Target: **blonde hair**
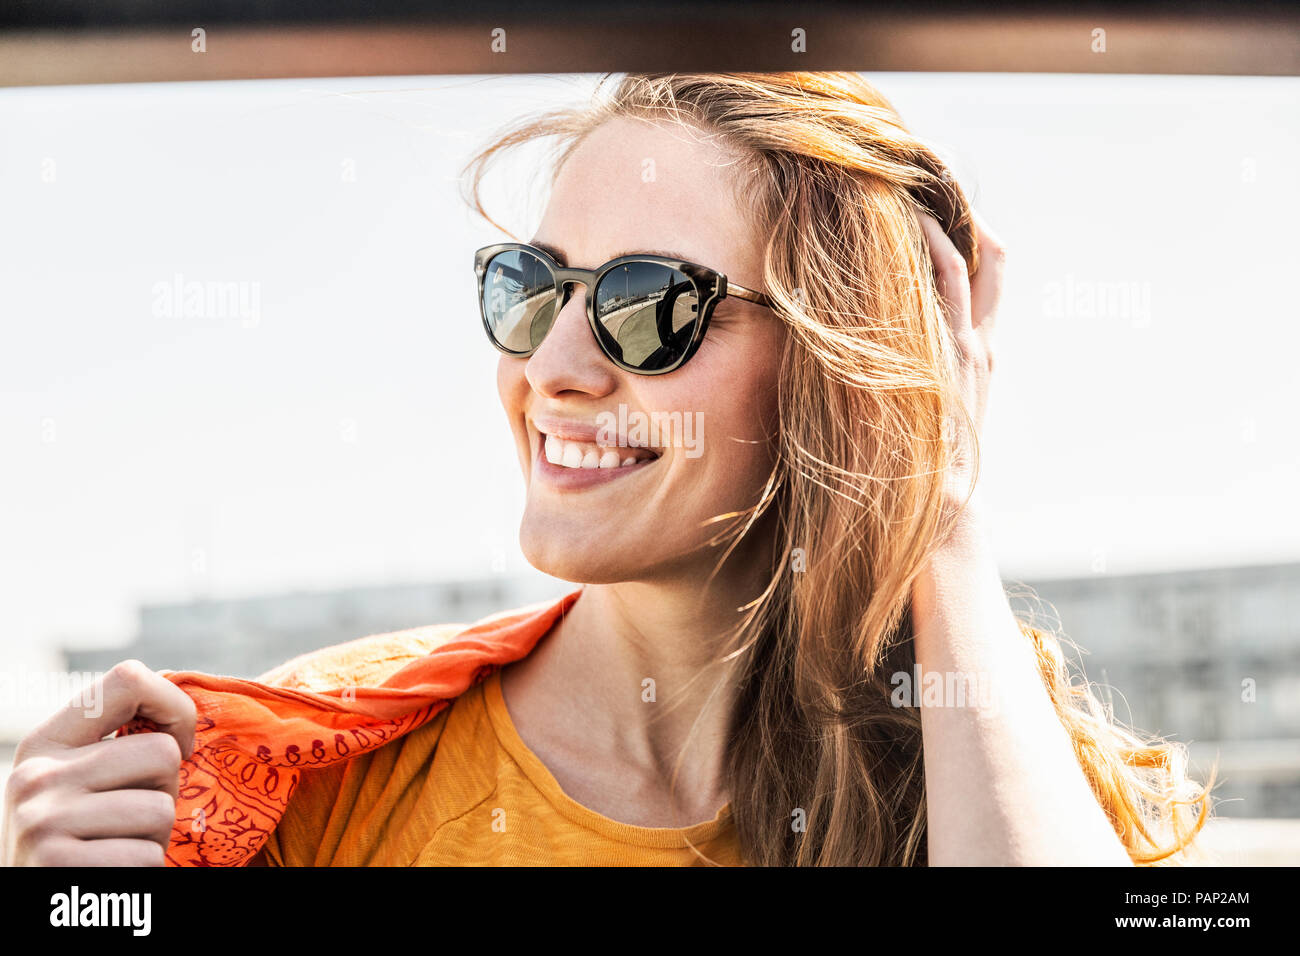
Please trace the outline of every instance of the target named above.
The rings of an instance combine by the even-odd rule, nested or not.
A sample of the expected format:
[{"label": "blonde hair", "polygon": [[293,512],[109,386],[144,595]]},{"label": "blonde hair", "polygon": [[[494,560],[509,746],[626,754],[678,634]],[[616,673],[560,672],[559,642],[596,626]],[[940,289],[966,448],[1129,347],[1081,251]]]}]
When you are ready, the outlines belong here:
[{"label": "blonde hair", "polygon": [[[501,150],[556,136],[555,171],[588,132],[615,116],[681,122],[702,129],[753,162],[741,164],[755,235],[765,237],[763,287],[790,331],[780,370],[775,466],[754,508],[731,517],[714,543],[739,540],[766,514],[777,538],[770,583],[746,609],[736,642],[744,656],[726,763],[733,813],[744,859],[755,865],[924,865],[926,816],[920,711],[891,705],[889,675],[913,669],[909,589],[951,521],[941,505],[953,444],[944,419],[974,428],[955,389],[955,353],[916,209],[935,216],[974,274],[980,265],[969,203],[937,153],[906,129],[890,103],[857,73],[626,74],[609,93],[607,74],[590,106],[558,109],[515,123],[476,154],[466,168],[467,199],[486,220],[479,189],[488,166]],[[1021,630],[1035,649],[1041,677],[1095,794],[1135,864],[1184,862],[1209,814],[1210,789],[1188,779],[1185,746],[1146,738],[1117,724],[1086,682],[1072,676],[1057,635],[1020,619]],[[807,568],[793,572],[787,559],[799,548],[807,555]],[[794,810],[804,810],[805,829],[790,826]]]}]

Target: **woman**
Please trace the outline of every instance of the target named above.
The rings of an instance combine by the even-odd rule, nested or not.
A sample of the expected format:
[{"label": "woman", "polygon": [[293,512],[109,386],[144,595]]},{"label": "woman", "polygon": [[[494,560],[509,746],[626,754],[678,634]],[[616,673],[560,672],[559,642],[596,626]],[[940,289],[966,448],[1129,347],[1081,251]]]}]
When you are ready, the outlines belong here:
[{"label": "woman", "polygon": [[[1208,791],[1187,780],[1181,747],[1143,740],[1114,725],[1085,685],[1070,682],[1058,640],[1014,618],[988,545],[976,455],[992,364],[991,340],[1005,257],[937,156],[904,128],[890,104],[856,74],[629,75],[587,108],[546,114],[511,129],[471,161],[471,200],[499,151],[554,134],[560,148],[546,214],[531,241],[490,247],[475,257],[484,326],[501,353],[497,382],[528,490],[519,539],[529,561],[546,573],[585,585],[542,613],[509,618],[514,651],[481,658],[451,707],[389,730],[400,737],[307,773],[289,805],[259,835],[255,864],[395,863],[1116,864],[1181,861],[1208,815]],[[307,689],[306,669],[329,674],[318,687],[382,682],[354,676],[356,658],[389,659],[369,644],[343,664],[295,666],[263,683]],[[229,833],[186,836],[182,806],[169,842],[196,840],[212,862],[233,845]],[[173,696],[143,715],[184,734],[184,706]],[[433,644],[419,642],[392,659],[408,663]]]}]

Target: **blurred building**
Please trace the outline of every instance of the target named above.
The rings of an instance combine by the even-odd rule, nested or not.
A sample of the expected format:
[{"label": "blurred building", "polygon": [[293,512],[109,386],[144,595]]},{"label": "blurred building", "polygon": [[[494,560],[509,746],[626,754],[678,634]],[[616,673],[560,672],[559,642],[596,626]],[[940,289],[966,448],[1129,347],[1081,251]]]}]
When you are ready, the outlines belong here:
[{"label": "blurred building", "polygon": [[1188,744],[1197,778],[1204,780],[1213,761],[1218,760],[1217,814],[1227,817],[1300,817],[1300,567],[1299,563],[1115,576],[1100,574],[1082,578],[1025,582],[1045,605],[1041,607],[1023,587],[1007,582],[1014,609],[1070,639],[1083,653],[1072,654],[1121,723]]},{"label": "blurred building", "polygon": [[369,635],[439,623],[471,623],[488,615],[564,594],[572,585],[543,578],[488,577],[484,579],[283,594],[236,599],[141,606],[138,637],[128,646],[91,650],[63,649],[68,671],[103,672],[125,658],[137,658],[153,669],[192,670],[250,679],[299,654]]}]

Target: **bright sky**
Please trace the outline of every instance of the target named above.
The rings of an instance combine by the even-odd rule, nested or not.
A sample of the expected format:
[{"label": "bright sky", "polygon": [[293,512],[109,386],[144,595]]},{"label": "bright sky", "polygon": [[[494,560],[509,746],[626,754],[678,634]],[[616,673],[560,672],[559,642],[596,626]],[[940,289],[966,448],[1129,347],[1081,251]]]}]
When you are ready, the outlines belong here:
[{"label": "bright sky", "polygon": [[[128,640],[139,602],[400,582],[526,569],[515,542],[523,485],[493,381],[497,355],[483,338],[475,302],[471,250],[503,237],[463,209],[454,178],[470,148],[517,114],[587,96],[594,75],[320,80],[0,90],[0,536],[1,652],[7,661],[40,660],[50,645]],[[1300,80],[1274,78],[870,74],[915,130],[939,143],[982,213],[1011,250],[986,440],[985,480],[1004,577],[1019,579],[1300,559],[1295,269]],[[242,283],[247,318],[188,315],[165,297],[175,279]],[[512,221],[524,235],[536,219]]]}]

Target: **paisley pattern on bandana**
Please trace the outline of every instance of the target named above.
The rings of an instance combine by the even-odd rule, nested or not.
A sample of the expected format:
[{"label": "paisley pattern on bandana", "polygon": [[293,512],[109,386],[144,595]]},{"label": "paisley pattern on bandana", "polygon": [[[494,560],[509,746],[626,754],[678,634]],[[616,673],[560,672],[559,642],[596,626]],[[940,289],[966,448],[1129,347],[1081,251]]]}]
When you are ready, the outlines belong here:
[{"label": "paisley pattern on bandana", "polygon": [[[282,817],[303,771],[326,766],[381,747],[427,723],[462,693],[504,665],[526,656],[581,595],[580,588],[558,600],[490,616],[471,626],[441,625],[371,636],[302,655],[252,681],[193,672],[160,672],[193,698],[198,712],[194,752],[182,762],[175,821],[165,859],[168,866],[243,866],[258,853]],[[119,728],[117,735],[159,731],[147,718],[136,718]]]}]

